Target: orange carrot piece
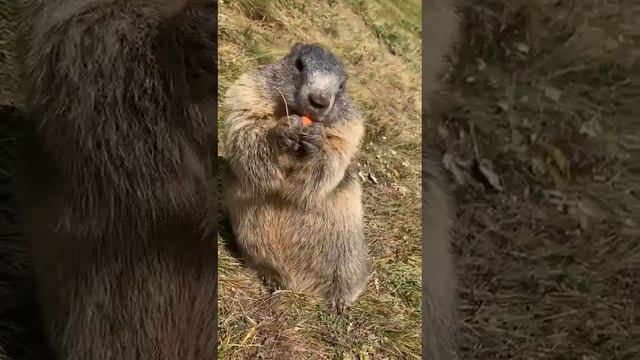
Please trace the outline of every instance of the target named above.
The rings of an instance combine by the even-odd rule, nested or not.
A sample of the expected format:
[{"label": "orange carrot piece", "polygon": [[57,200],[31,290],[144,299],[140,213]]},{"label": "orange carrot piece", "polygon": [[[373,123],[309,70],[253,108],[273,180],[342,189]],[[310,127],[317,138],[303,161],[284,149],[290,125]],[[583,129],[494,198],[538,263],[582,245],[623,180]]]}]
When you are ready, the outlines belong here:
[{"label": "orange carrot piece", "polygon": [[303,126],[308,127],[312,125],[313,121],[312,122],[311,118],[305,116],[301,116],[301,121],[303,125]]}]

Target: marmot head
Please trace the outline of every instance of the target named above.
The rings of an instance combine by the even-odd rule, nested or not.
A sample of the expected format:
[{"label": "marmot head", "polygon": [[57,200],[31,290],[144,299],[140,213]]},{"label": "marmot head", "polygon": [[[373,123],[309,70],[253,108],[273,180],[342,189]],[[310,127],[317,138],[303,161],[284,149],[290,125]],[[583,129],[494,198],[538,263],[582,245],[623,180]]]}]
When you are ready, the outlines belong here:
[{"label": "marmot head", "polygon": [[282,93],[276,92],[275,96],[282,101],[282,95],[286,100],[289,113],[308,116],[315,121],[324,123],[326,125],[340,119],[339,113],[350,104],[346,95],[346,84],[348,77],[341,61],[329,50],[318,45],[296,43],[285,57],[278,62],[266,67],[266,71],[270,72],[269,83]]}]

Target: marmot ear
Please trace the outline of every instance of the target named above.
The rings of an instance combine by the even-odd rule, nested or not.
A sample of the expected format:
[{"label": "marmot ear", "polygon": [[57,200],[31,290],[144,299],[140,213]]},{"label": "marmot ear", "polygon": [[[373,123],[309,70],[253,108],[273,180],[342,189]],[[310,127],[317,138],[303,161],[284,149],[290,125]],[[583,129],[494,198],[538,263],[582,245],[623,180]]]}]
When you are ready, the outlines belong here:
[{"label": "marmot ear", "polygon": [[304,45],[300,42],[296,42],[292,47],[291,52],[294,53],[292,52],[296,52]]}]

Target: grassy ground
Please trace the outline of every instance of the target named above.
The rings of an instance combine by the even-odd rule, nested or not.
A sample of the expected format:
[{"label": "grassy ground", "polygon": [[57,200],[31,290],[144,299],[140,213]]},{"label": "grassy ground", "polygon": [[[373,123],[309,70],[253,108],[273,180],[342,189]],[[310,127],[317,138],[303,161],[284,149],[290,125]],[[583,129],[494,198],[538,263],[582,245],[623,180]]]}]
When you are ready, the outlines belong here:
[{"label": "grassy ground", "polygon": [[[455,192],[458,208],[455,240],[464,335],[462,353],[464,359],[538,359],[619,360],[640,358],[640,307],[638,303],[640,270],[639,145],[640,50],[640,7],[635,0],[463,0],[464,32],[447,78],[451,97],[442,106],[443,115],[433,123],[434,144],[448,153],[446,160],[453,184],[456,177],[462,179]],[[268,296],[253,276],[245,271],[221,248],[220,273],[220,359],[277,359],[419,359],[420,232],[418,160],[420,105],[419,43],[415,28],[419,20],[418,1],[329,1],[309,6],[298,0],[222,2],[220,23],[220,94],[243,71],[281,56],[293,41],[318,41],[333,48],[351,69],[354,94],[368,118],[368,137],[361,162],[365,176],[367,229],[376,261],[376,277],[354,310],[345,317],[334,317],[321,303],[287,292]],[[12,2],[0,0],[0,102],[18,103]],[[479,171],[476,159],[492,161],[494,171]],[[499,191],[487,181],[494,173],[500,180]]]},{"label": "grassy ground", "polygon": [[375,275],[370,287],[348,315],[339,318],[317,300],[286,292],[269,296],[254,276],[241,268],[221,245],[219,265],[219,312],[220,335],[219,358],[224,359],[315,359],[420,358],[420,278],[421,267],[420,244],[420,129],[421,73],[420,2],[366,1],[331,1],[314,4],[303,1],[240,1],[223,3],[220,8],[219,94],[221,98],[228,87],[241,73],[258,65],[272,61],[284,55],[295,42],[317,42],[329,47],[343,59],[350,73],[351,92],[366,117],[367,135],[360,163],[364,178],[367,235],[374,257]]}]

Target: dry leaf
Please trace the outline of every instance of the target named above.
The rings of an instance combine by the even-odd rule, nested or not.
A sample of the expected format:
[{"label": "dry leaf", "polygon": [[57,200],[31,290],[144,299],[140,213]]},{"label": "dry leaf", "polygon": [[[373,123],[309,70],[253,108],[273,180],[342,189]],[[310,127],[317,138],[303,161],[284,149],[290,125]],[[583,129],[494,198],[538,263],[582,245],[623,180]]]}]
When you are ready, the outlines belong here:
[{"label": "dry leaf", "polygon": [[487,159],[482,159],[478,165],[479,170],[492,187],[498,191],[503,191],[504,189],[499,177],[494,171],[492,163]]},{"label": "dry leaf", "polygon": [[478,71],[483,72],[487,69],[487,64],[481,59],[476,59],[477,63]]},{"label": "dry leaf", "polygon": [[438,126],[437,131],[439,136],[444,139],[448,138],[450,134],[448,130],[444,127],[442,126]]},{"label": "dry leaf", "polygon": [[547,162],[546,173],[550,175],[556,187],[561,188],[566,187],[571,177],[570,173],[570,163],[562,151],[562,150],[555,146],[545,143],[540,143],[541,148],[547,153],[548,157]]},{"label": "dry leaf", "polygon": [[527,44],[521,43],[516,43],[515,45],[516,49],[522,53],[527,54],[530,52],[530,48]]},{"label": "dry leaf", "polygon": [[598,134],[602,132],[602,129],[599,123],[596,119],[593,119],[587,122],[583,123],[582,123],[579,130],[580,134],[585,135],[588,137],[593,138],[597,136]]},{"label": "dry leaf", "polygon": [[564,174],[568,174],[569,170],[569,163],[568,161],[560,149],[556,147],[552,147],[552,155],[555,162],[558,167]]},{"label": "dry leaf", "polygon": [[[549,155],[551,159],[556,166],[558,170],[557,174],[561,179],[563,183],[570,178],[570,164],[562,150],[555,146],[548,144],[541,144],[544,149]],[[553,173],[552,169],[548,170]]]},{"label": "dry leaf", "polygon": [[548,85],[547,86],[543,86],[541,87],[546,97],[556,102],[560,100],[562,93],[560,90]]},{"label": "dry leaf", "polygon": [[466,169],[470,169],[473,164],[473,161],[471,160],[465,160],[460,158],[456,158],[455,160],[456,164]]},{"label": "dry leaf", "polygon": [[453,175],[455,180],[459,185],[465,185],[464,175],[458,164],[454,159],[454,156],[450,153],[446,153],[443,157],[443,166]]}]

